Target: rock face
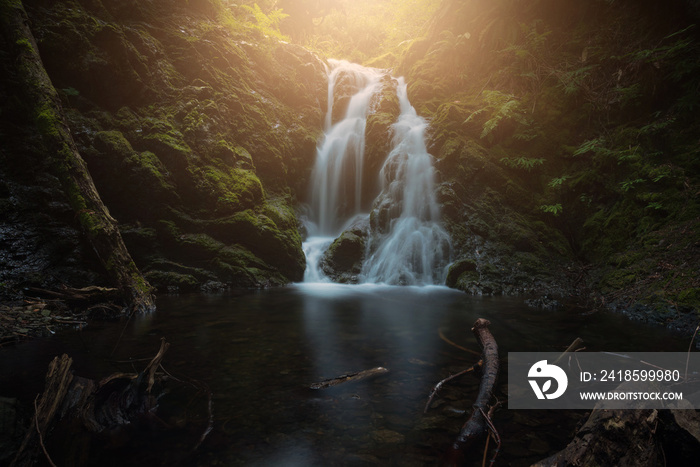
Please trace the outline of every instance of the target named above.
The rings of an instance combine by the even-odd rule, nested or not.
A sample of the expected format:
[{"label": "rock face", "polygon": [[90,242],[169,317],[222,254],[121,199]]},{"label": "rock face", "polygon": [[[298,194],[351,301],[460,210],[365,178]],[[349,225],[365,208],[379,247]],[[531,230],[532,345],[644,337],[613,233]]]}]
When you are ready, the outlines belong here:
[{"label": "rock face", "polygon": [[[326,78],[322,62],[303,48],[265,37],[260,31],[236,27],[236,19],[231,12],[208,1],[101,2],[97,1],[47,2],[31,0],[25,3],[44,64],[63,101],[72,134],[105,204],[120,223],[125,243],[148,280],[157,288],[187,290],[216,287],[258,287],[302,280],[305,263],[294,210],[296,191],[305,189],[325,106]],[[8,117],[22,114],[21,104],[3,95],[2,130],[8,141],[3,150],[2,187],[3,230],[27,233],[22,241],[3,242],[3,279],[6,288],[50,283],[53,276],[75,264],[85,264],[81,273],[62,275],[62,280],[79,284],[99,282],[100,268],[89,263],[90,251],[84,251],[73,220],[65,216],[64,196],[54,181],[42,178],[41,149],[32,144],[31,129]],[[26,255],[41,261],[32,275],[11,273],[18,243],[25,244]],[[56,232],[70,231],[58,238]]]}]

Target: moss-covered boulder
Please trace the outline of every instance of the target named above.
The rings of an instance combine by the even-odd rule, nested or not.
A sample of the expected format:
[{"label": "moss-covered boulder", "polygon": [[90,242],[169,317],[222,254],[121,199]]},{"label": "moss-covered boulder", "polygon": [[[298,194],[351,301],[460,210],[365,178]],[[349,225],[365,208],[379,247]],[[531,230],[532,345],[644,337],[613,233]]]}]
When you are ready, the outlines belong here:
[{"label": "moss-covered boulder", "polygon": [[364,218],[354,223],[337,238],[336,238],[324,254],[320,262],[320,266],[324,273],[334,281],[342,283],[358,283],[366,253],[366,243],[369,230],[369,224],[368,219]]}]

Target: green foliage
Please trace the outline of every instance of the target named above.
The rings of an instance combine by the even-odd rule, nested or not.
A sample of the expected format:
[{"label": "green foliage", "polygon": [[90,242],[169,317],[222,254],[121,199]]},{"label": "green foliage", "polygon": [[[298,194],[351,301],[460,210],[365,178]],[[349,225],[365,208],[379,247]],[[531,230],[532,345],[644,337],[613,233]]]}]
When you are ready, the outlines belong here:
[{"label": "green foliage", "polygon": [[[691,25],[685,28],[670,34],[664,37],[661,42],[665,42],[670,39],[675,39],[674,42],[647,49],[638,50],[629,54],[629,58],[648,63],[656,63],[662,61],[673,59],[677,57],[689,49],[693,41],[690,37],[683,37],[685,33],[696,27]],[[681,78],[684,70],[675,70],[675,73],[681,73],[671,75],[677,78]]]},{"label": "green foliage", "polygon": [[533,158],[521,157],[515,158],[503,157],[499,161],[510,168],[523,169],[530,171],[535,167],[539,166],[545,163],[545,158]]},{"label": "green foliage", "polygon": [[80,95],[80,92],[74,88],[73,87],[69,87],[61,90],[65,95],[73,97]]},{"label": "green foliage", "polygon": [[525,126],[530,126],[530,120],[527,118],[519,100],[512,94],[505,93],[495,90],[487,90],[483,92],[485,106],[473,112],[463,123],[471,122],[482,113],[486,113],[488,118],[483,125],[483,129],[479,137],[484,138],[492,134],[495,129],[502,123],[508,121],[512,121]]},{"label": "green foliage", "polygon": [[562,205],[559,203],[551,205],[542,205],[538,208],[543,212],[548,213],[554,215],[552,216],[556,216],[560,215],[563,210]]},{"label": "green foliage", "polygon": [[645,182],[645,180],[641,178],[636,178],[638,179],[630,180],[626,180],[620,183],[621,188],[623,192],[626,192],[632,189],[638,184]]},{"label": "green foliage", "polygon": [[276,9],[271,5],[267,5],[259,6],[259,2],[243,1],[235,3],[221,0],[213,0],[217,10],[217,18],[220,23],[226,26],[234,33],[249,38],[252,31],[263,38],[286,41],[290,39],[281,33],[279,27],[280,23],[287,15],[280,9]]},{"label": "green foliage", "polygon": [[285,36],[283,36],[279,30],[279,24],[281,20],[288,16],[280,9],[275,9],[271,10],[266,14],[256,2],[253,6],[242,4],[240,8],[250,13],[255,21],[250,23],[266,36],[284,40],[289,39]]},{"label": "green foliage", "polygon": [[564,175],[562,176],[553,178],[547,185],[548,187],[553,188],[560,187],[569,177],[568,175]]}]

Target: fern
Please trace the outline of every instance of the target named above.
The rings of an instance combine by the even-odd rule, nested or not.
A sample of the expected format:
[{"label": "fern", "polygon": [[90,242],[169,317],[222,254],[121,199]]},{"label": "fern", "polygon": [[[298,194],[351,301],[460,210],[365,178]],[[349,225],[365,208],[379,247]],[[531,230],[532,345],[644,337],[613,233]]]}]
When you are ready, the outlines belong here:
[{"label": "fern", "polygon": [[519,100],[512,94],[508,94],[493,90],[488,90],[483,92],[486,106],[473,112],[463,123],[471,122],[478,115],[486,111],[490,112],[490,117],[483,125],[483,129],[479,137],[484,138],[491,134],[499,125],[502,121],[509,120],[513,120],[523,125],[529,125],[530,123],[526,117]]},{"label": "fern", "polygon": [[634,188],[636,184],[643,183],[645,180],[641,178],[637,178],[637,179],[626,180],[626,181],[620,183],[621,188],[623,192],[626,192]]},{"label": "fern", "polygon": [[259,5],[256,3],[252,6],[243,4],[239,7],[250,13],[255,21],[254,28],[259,30],[266,36],[272,37],[281,40],[287,40],[287,37],[281,34],[279,30],[279,25],[280,21],[288,16],[280,9],[273,10],[268,14],[262,11]]},{"label": "fern", "polygon": [[573,156],[577,156],[585,154],[591,152],[597,153],[602,148],[604,149],[605,140],[601,137],[588,140],[583,143],[574,151]]},{"label": "fern", "polygon": [[559,203],[551,205],[542,205],[539,207],[542,212],[553,214],[551,215],[558,216],[563,210],[563,206]]},{"label": "fern", "polygon": [[535,167],[544,164],[545,160],[544,158],[525,158],[527,157],[511,158],[505,157],[500,159],[500,162],[507,166],[511,168],[522,169],[529,171]]},{"label": "fern", "polygon": [[548,184],[549,187],[553,188],[561,186],[569,177],[568,175],[563,175],[562,177],[558,177],[551,180]]}]

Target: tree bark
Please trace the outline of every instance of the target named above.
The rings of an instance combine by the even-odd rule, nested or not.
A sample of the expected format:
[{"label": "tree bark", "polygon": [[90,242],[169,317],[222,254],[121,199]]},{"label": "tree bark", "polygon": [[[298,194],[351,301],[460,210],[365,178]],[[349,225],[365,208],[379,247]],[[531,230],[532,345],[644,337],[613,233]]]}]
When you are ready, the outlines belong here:
[{"label": "tree bark", "polygon": [[116,220],[112,218],[99,196],[92,179],[71,135],[58,95],[42,63],[35,40],[29,27],[27,14],[20,0],[1,0],[0,5],[0,21],[4,32],[8,37],[12,50],[7,51],[15,63],[19,94],[32,113],[36,131],[45,145],[54,175],[58,178],[72,208],[89,242],[114,285],[119,288],[129,307],[136,311],[144,312],[153,310],[155,306],[152,288],[139,271],[124,244]]},{"label": "tree bark", "polygon": [[472,415],[463,426],[456,440],[450,447],[447,453],[446,465],[461,465],[465,463],[466,453],[472,444],[488,432],[488,425],[484,415],[489,411],[488,404],[492,397],[499,369],[498,349],[496,341],[488,328],[491,322],[480,317],[475,323],[472,330],[482,348],[483,372],[478,394],[474,403]]}]

